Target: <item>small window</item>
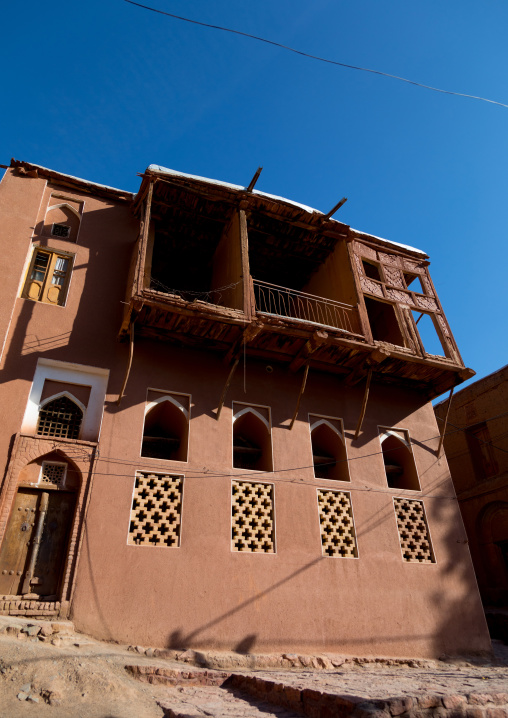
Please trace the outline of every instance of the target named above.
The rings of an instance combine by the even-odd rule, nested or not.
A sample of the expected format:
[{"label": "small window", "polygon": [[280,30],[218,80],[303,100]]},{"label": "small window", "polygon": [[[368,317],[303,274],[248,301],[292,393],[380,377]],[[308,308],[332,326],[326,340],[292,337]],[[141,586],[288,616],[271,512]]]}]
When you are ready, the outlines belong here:
[{"label": "small window", "polygon": [[270,413],[268,407],[248,406],[234,402],[233,407],[233,466],[237,468],[271,472],[273,468],[272,459]]},{"label": "small window", "polygon": [[148,397],[149,401],[145,418],[141,456],[165,460],[187,461],[188,453],[188,444],[190,399],[189,395],[173,394],[162,394],[150,391]]},{"label": "small window", "polygon": [[420,491],[418,475],[408,432],[404,430],[383,428],[380,438],[384,463],[388,486],[393,489],[412,490]]},{"label": "small window", "polygon": [[71,439],[78,439],[83,418],[83,413],[79,406],[66,396],[60,396],[42,405],[39,411],[36,433],[38,436],[42,436]]},{"label": "small window", "polygon": [[72,256],[59,254],[50,251],[35,249],[23,291],[22,296],[31,300],[57,305],[63,305],[66,297],[72,265]]},{"label": "small window", "polygon": [[67,463],[48,461],[43,461],[39,478],[39,485],[46,487],[55,487],[60,489],[64,488],[67,471]]},{"label": "small window", "polygon": [[412,310],[412,315],[424,349],[425,353],[434,356],[446,356],[444,345],[431,315],[423,312]]},{"label": "small window", "polygon": [[407,288],[411,286],[411,290],[418,293],[424,294],[426,293],[423,286],[420,276],[417,274],[408,272],[404,272],[404,278]]},{"label": "small window", "polygon": [[70,238],[71,227],[69,225],[54,223],[52,226],[51,234],[56,237],[65,238]]},{"label": "small window", "polygon": [[366,276],[377,281],[382,281],[379,266],[364,259],[362,259],[362,263],[364,270]]},{"label": "small window", "polygon": [[350,481],[342,421],[338,419],[309,414],[314,469],[315,478],[345,481]]},{"label": "small window", "polygon": [[373,299],[369,297],[365,297],[365,304],[374,341],[383,341],[398,346],[405,346],[404,339],[398,321],[395,308],[390,304]]}]

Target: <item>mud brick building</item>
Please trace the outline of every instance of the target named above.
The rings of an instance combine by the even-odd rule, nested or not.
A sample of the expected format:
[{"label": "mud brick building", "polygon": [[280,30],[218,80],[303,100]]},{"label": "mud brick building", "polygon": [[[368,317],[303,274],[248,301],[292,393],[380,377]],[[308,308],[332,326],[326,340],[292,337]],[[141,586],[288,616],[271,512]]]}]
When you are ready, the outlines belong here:
[{"label": "mud brick building", "polygon": [[[462,361],[429,273],[426,253],[360,232],[317,210],[254,190],[255,179],[245,188],[149,166],[135,195],[13,160],[0,185],[0,224],[2,255],[0,337],[2,380],[0,391],[0,455],[3,467],[0,502],[0,612],[26,615],[71,616],[79,628],[96,636],[145,645],[262,652],[288,651],[427,656],[488,649],[490,645],[459,510],[444,455],[438,458],[439,433],[430,400],[472,375]],[[422,340],[426,321],[440,348],[431,355]]]},{"label": "mud brick building", "polygon": [[[444,445],[465,526],[482,599],[486,606],[508,608],[508,365],[453,394],[448,417],[448,428],[444,441]],[[444,421],[448,404],[445,400],[434,408],[440,424]]]}]

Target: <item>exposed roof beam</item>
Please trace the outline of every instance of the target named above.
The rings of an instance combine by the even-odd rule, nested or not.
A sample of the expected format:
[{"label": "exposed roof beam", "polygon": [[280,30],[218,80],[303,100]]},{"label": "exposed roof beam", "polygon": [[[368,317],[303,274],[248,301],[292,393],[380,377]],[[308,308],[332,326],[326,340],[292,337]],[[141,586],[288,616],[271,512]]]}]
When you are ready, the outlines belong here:
[{"label": "exposed roof beam", "polygon": [[262,171],[263,167],[258,167],[255,174],[254,175],[246,189],[247,192],[252,192],[253,189]]}]

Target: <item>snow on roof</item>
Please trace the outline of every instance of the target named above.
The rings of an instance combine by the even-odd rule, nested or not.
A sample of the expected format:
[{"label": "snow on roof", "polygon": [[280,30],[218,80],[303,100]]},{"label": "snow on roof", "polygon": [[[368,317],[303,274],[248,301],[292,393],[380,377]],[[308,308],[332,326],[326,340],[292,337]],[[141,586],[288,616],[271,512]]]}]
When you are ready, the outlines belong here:
[{"label": "snow on roof", "polygon": [[[245,191],[246,187],[230,183],[181,172],[160,166],[155,164],[150,164],[148,170],[156,173],[165,174],[175,177],[201,181],[210,184],[234,190]],[[297,207],[309,213],[324,215],[324,213],[319,210],[289,199],[267,193],[254,189],[253,194],[270,199],[287,203]],[[387,244],[402,248],[427,257],[428,255],[423,251],[413,247],[379,237],[359,230],[355,230],[351,228],[352,231],[367,238],[372,238]],[[334,222],[339,220],[332,219]]]},{"label": "snow on roof", "polygon": [[102,189],[108,190],[128,195],[134,196],[134,193],[116,188],[106,185],[101,184],[80,178],[67,174],[48,168],[42,166],[37,164],[26,162],[28,163],[22,163],[30,166],[39,170],[58,175],[64,178],[68,179],[84,184]]}]

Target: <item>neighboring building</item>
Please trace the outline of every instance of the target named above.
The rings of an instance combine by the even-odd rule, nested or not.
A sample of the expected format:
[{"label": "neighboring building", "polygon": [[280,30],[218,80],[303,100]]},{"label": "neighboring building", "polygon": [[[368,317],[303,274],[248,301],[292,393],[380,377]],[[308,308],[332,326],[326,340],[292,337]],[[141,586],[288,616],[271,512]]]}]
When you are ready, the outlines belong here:
[{"label": "neighboring building", "polygon": [[[508,366],[473,383],[454,394],[451,402],[444,445],[465,526],[482,599],[486,606],[508,607]],[[446,413],[447,402],[443,401],[434,408],[441,425]]]},{"label": "neighboring building", "polygon": [[[0,284],[2,369],[0,455],[5,463],[0,510],[0,611],[24,615],[71,616],[79,628],[99,637],[146,645],[260,652],[286,651],[425,656],[490,649],[490,644],[460,515],[445,458],[437,459],[438,431],[430,400],[473,374],[463,364],[429,274],[425,253],[357,231],[316,210],[254,190],[149,166],[136,196],[14,160],[0,185],[0,219],[3,275]],[[430,356],[421,342],[426,321],[441,349]]]}]

